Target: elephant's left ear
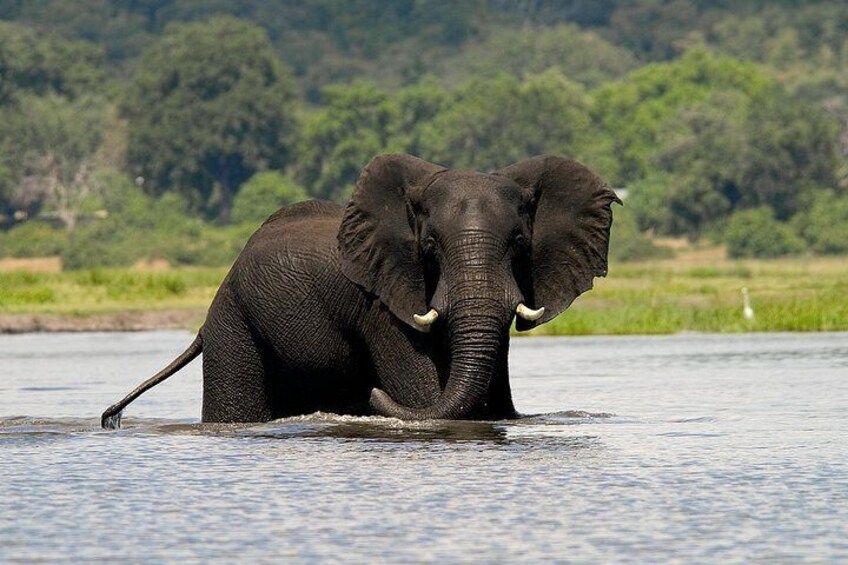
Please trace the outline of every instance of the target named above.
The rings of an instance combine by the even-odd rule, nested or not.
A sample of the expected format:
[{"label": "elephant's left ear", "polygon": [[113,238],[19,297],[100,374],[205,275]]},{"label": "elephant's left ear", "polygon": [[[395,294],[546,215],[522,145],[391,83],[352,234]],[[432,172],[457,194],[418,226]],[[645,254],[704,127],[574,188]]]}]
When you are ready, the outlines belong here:
[{"label": "elephant's left ear", "polygon": [[519,162],[500,170],[497,174],[510,178],[530,192],[535,203],[532,243],[532,304],[527,305],[534,308],[545,307],[545,314],[538,321],[517,320],[517,329],[526,330],[548,321],[569,307],[575,298],[592,287],[594,277],[606,276],[609,238],[612,221],[611,204],[620,200],[604,181],[587,167],[571,159],[555,156],[538,156]]},{"label": "elephant's left ear", "polygon": [[352,281],[379,298],[401,320],[414,327],[413,315],[427,312],[424,280],[412,208],[418,194],[437,173],[443,171],[443,167],[409,155],[382,155],[376,157],[363,169],[345,213],[338,233],[338,239],[342,271]]}]

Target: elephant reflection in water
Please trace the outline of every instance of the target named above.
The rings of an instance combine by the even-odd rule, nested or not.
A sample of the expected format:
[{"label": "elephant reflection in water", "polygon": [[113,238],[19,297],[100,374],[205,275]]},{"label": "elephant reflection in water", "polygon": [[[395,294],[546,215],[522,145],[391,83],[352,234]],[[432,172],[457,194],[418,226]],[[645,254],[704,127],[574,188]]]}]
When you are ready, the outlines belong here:
[{"label": "elephant reflection in water", "polygon": [[215,295],[204,324],[189,348],[169,365],[103,414],[103,427],[114,427],[124,406],[203,352],[203,422],[258,422],[317,411],[362,415],[374,414],[405,419],[499,419],[516,417],[508,375],[509,330],[514,317],[518,331],[527,330],[554,318],[592,285],[594,277],[606,275],[612,202],[620,202],[611,189],[587,167],[571,159],[555,156],[532,157],[490,174],[450,169],[407,155],[381,155],[364,167],[348,206],[312,200],[279,209],[252,236]]}]

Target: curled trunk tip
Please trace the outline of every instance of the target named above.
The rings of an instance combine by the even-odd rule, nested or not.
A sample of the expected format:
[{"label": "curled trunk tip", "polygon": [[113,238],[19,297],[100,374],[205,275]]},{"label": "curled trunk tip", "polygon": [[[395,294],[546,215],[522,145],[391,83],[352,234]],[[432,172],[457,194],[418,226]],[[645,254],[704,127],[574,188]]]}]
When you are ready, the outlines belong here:
[{"label": "curled trunk tip", "polygon": [[384,391],[378,388],[373,388],[371,392],[370,401],[370,405],[376,413],[383,416],[396,418],[405,420],[459,419],[466,415],[461,406],[459,409],[443,409],[438,404],[425,408],[413,408],[404,406],[396,402]]}]

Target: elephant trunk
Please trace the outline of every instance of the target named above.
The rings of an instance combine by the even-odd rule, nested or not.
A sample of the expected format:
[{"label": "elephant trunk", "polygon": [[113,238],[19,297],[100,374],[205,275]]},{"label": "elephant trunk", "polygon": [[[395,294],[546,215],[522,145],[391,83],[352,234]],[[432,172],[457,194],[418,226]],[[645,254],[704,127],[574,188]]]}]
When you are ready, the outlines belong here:
[{"label": "elephant trunk", "polygon": [[411,408],[400,405],[382,390],[374,389],[371,396],[371,405],[378,414],[408,420],[431,419],[459,419],[468,417],[471,412],[486,396],[493,377],[498,368],[499,353],[507,345],[508,331],[515,305],[513,294],[505,276],[491,261],[481,260],[479,236],[457,244],[455,254],[460,256],[447,264],[465,266],[460,272],[447,271],[445,275],[452,283],[449,290],[446,323],[450,355],[450,369],[445,388],[439,398],[433,405],[423,408]]},{"label": "elephant trunk", "polygon": [[479,315],[467,315],[451,323],[449,332],[450,338],[451,366],[449,375],[444,391],[436,402],[432,406],[424,408],[410,408],[398,404],[382,390],[374,389],[371,396],[371,405],[379,414],[406,420],[439,419],[460,419],[468,416],[471,411],[486,395],[493,375],[496,370],[502,332],[500,324],[492,324],[491,320]]}]

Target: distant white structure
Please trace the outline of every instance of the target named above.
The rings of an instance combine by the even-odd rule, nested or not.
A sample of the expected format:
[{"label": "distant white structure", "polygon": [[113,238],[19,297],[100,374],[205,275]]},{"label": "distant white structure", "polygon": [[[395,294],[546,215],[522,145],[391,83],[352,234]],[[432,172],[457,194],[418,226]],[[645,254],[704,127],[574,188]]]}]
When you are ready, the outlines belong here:
[{"label": "distant white structure", "polygon": [[746,286],[741,289],[743,300],[743,317],[747,320],[752,320],[754,317],[754,311],[751,305],[749,296],[749,292]]}]

